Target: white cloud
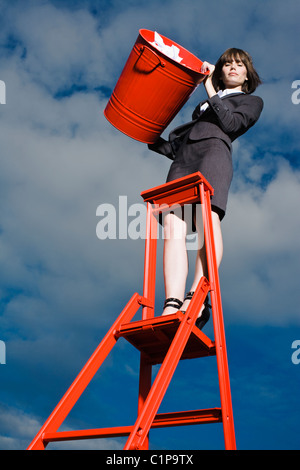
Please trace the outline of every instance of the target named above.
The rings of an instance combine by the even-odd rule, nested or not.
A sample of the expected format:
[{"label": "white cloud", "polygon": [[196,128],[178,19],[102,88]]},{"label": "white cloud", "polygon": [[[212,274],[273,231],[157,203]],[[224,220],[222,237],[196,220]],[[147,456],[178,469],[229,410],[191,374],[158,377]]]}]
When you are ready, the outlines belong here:
[{"label": "white cloud", "polygon": [[232,195],[230,199],[227,220],[224,219],[225,257],[221,272],[223,281],[223,296],[226,306],[229,319],[242,322],[263,324],[286,325],[293,323],[299,324],[300,318],[298,307],[299,303],[298,275],[299,271],[300,247],[299,239],[300,221],[298,206],[300,198],[300,172],[293,169],[281,158],[277,174],[269,184],[266,190],[259,190],[251,191],[251,183]]},{"label": "white cloud", "polygon": [[11,15],[14,26],[14,35],[20,43],[19,47],[23,57],[23,65],[25,69],[31,76],[33,81],[38,83],[54,92],[69,83],[86,83],[91,86],[95,86],[99,81],[101,75],[105,74],[105,68],[101,66],[105,57],[105,50],[101,45],[97,31],[96,21],[86,10],[71,11],[57,8],[46,2],[39,5],[30,3],[19,8],[12,9]]},{"label": "white cloud", "polygon": [[[121,284],[123,294],[135,284],[135,271],[127,272],[125,284],[123,277],[129,259],[138,262],[143,249],[141,243],[118,243],[114,241],[102,242],[96,238],[96,207],[103,202],[117,204],[119,195],[128,195],[128,204],[141,202],[139,194],[143,189],[159,184],[164,180],[169,164],[164,158],[148,152],[146,146],[131,140],[114,129],[104,118],[103,112],[107,99],[93,93],[79,93],[57,100],[51,94],[62,88],[67,88],[80,76],[83,83],[93,87],[108,83],[114,85],[113,73],[128,54],[144,18],[153,22],[156,3],[146,7],[125,9],[109,24],[102,26],[101,19],[93,17],[84,10],[69,11],[44,4],[38,7],[30,3],[26,10],[12,9],[10,19],[14,22],[15,32],[22,45],[3,64],[3,74],[7,83],[8,99],[1,116],[1,157],[2,179],[6,182],[2,187],[2,259],[8,268],[4,286],[10,283],[22,290],[26,285],[28,302],[31,296],[34,306],[36,293],[32,286],[35,281],[43,302],[51,309],[67,314],[67,305],[77,307],[78,316],[84,302],[96,306],[104,292],[115,291],[115,286]],[[230,212],[243,212],[239,201],[245,198],[245,205],[252,210],[252,224],[259,216],[267,224],[263,216],[264,209],[275,219],[278,215],[268,200],[272,185],[264,193],[259,189],[263,179],[276,174],[277,165],[274,161],[274,149],[264,150],[264,158],[258,161],[252,157],[262,151],[259,139],[268,139],[263,134],[265,127],[280,121],[280,125],[291,128],[296,119],[297,107],[290,102],[290,82],[285,78],[275,85],[267,85],[263,93],[266,104],[261,123],[250,134],[251,145],[235,143],[237,177],[234,181]],[[207,36],[211,18],[214,14],[213,5],[191,4],[191,9],[184,7],[184,18],[178,14],[183,10],[180,2],[173,2],[174,21],[168,26],[171,37],[172,33],[197,48]],[[249,14],[254,10],[250,6],[239,10],[239,21],[234,31],[237,40],[247,24],[253,24],[254,30],[264,19],[269,34],[274,35],[273,17],[267,18],[266,10],[262,9],[259,21]],[[228,31],[228,23],[223,24],[223,4],[218,7],[219,15],[215,18],[220,28],[219,34],[212,37],[208,50],[218,50],[218,39]],[[200,88],[171,126],[189,118],[194,103],[203,93]],[[189,34],[191,21],[199,26],[199,35],[193,41]],[[171,3],[160,6],[160,22],[169,13]],[[245,44],[254,40],[249,32],[243,40]],[[259,35],[254,49],[260,54]],[[21,52],[25,47],[27,55],[21,60]],[[13,306],[12,302],[7,307],[7,316]],[[277,252],[279,247],[272,243],[272,249]],[[16,304],[21,312],[21,303],[15,299]],[[270,252],[270,245],[264,244],[264,248]],[[243,250],[247,254],[247,247],[242,244]],[[248,193],[244,194],[246,180]],[[229,22],[237,24],[230,16]]]},{"label": "white cloud", "polygon": [[[43,423],[39,422],[36,418],[27,414],[22,411],[12,407],[0,407],[1,411],[0,418],[0,427],[2,435],[0,435],[0,448],[7,450],[26,450],[41,427]],[[74,450],[78,449],[83,450],[120,450],[123,446],[119,439],[93,439],[91,440],[85,440],[56,443],[49,443],[47,448],[51,450],[58,450],[62,449],[67,450]],[[62,427],[60,431],[70,431],[70,428]]]}]

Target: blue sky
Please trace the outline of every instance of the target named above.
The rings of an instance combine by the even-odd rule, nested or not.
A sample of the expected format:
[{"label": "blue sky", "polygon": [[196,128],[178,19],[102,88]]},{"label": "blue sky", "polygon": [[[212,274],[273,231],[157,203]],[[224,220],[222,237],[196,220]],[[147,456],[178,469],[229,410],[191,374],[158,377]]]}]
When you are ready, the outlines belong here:
[{"label": "blue sky", "polygon": [[[234,144],[235,173],[223,227],[225,251],[220,273],[237,443],[239,449],[300,449],[299,406],[300,365],[292,362],[292,343],[300,338],[299,285],[300,231],[300,142],[299,137],[300,105],[292,102],[293,82],[299,79],[299,23],[300,6],[298,1],[191,0],[143,1],[46,0],[42,1],[0,0],[0,79],[6,84],[6,104],[0,104],[0,339],[6,345],[6,364],[0,364],[0,449],[22,449],[27,447],[133,293],[142,289],[144,240],[98,240],[96,208],[103,203],[118,205],[119,196],[127,196],[128,205],[141,203],[140,192],[164,182],[170,161],[148,151],[147,147],[117,131],[104,118],[103,111],[141,27],[155,30],[177,42],[203,60],[215,62],[227,47],[239,47],[249,51],[264,83],[256,93],[264,99],[265,108],[258,124]],[[64,424],[63,430],[132,424],[136,414],[139,355],[131,346],[120,341]],[[186,361],[180,364],[161,407],[161,412],[219,406],[215,358]],[[152,431],[150,440],[152,449],[224,449],[222,425],[211,425]],[[48,446],[57,449],[123,449],[124,439],[106,439]],[[200,86],[174,120],[170,128],[189,119],[194,106],[206,95]],[[162,247],[159,247],[157,282],[157,315],[164,299],[161,259]],[[212,335],[210,323],[205,332]]]}]

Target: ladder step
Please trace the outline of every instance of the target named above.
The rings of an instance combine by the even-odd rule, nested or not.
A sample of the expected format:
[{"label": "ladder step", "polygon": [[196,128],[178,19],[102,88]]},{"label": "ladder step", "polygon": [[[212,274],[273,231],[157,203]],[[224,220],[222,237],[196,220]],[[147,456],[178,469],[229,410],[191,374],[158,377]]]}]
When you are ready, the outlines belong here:
[{"label": "ladder step", "polygon": [[[136,321],[121,325],[119,331],[115,333],[115,337],[123,337],[141,352],[143,352],[152,365],[162,363],[183,317],[183,313],[179,311],[171,315],[156,317],[146,320]],[[193,329],[187,344],[182,355],[181,359],[188,359],[212,356],[216,354],[215,346],[215,342],[210,339],[200,330],[195,326]]]},{"label": "ladder step", "polygon": [[[221,408],[210,408],[210,409],[176,412],[157,414],[152,424],[151,429],[158,428],[177,426],[192,425],[222,422],[222,417]],[[104,438],[129,436],[134,426],[124,426],[122,427],[116,427],[93,429],[44,433],[42,438],[44,443],[74,440]]]},{"label": "ladder step", "polygon": [[201,410],[185,411],[169,413],[165,413],[157,414],[155,418],[153,423],[152,428],[166,427],[179,426],[198,424],[211,423],[215,422],[216,423],[222,422],[222,412],[221,408],[217,407],[216,408],[202,409]]}]

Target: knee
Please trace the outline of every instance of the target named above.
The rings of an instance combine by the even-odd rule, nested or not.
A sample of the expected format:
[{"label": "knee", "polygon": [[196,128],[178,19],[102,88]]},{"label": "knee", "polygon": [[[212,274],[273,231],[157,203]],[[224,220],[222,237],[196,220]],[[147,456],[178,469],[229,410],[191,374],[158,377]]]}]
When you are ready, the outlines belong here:
[{"label": "knee", "polygon": [[166,240],[170,239],[175,240],[173,239],[180,240],[185,240],[187,233],[187,226],[186,222],[176,215],[172,213],[167,213],[164,219],[164,239]]}]

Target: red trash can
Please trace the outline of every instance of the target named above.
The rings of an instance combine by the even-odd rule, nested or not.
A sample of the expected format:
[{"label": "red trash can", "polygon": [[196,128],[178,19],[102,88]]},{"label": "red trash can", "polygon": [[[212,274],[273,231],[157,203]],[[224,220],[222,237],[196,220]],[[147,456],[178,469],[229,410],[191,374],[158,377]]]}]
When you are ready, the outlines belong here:
[{"label": "red trash can", "polygon": [[152,44],[155,40],[155,32],[141,28],[138,37],[112,94],[104,111],[104,115],[111,124],[129,137],[148,144],[154,143],[186,102],[198,84],[205,78],[206,74],[200,73],[202,61],[185,49],[164,36],[159,35],[165,46],[174,46],[178,48],[181,62],[178,62],[164,53]]}]

